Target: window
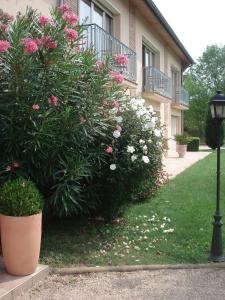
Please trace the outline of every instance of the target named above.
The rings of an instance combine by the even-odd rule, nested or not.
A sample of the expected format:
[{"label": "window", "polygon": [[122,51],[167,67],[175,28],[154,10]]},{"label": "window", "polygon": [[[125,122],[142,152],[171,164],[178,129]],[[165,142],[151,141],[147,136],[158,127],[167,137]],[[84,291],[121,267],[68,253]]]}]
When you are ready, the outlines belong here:
[{"label": "window", "polygon": [[154,67],[155,65],[155,53],[149,48],[147,48],[144,44],[143,46],[143,67]]},{"label": "window", "polygon": [[82,0],[81,2],[80,0],[79,11],[81,21],[85,23],[86,24],[91,23],[91,2],[88,0]]},{"label": "window", "polygon": [[81,22],[83,22],[86,24],[96,24],[100,27],[106,30],[109,34],[113,35],[113,20],[109,13],[105,11],[102,7],[96,4],[95,1],[89,0],[80,0],[79,11]]},{"label": "window", "polygon": [[172,98],[175,100],[177,100],[177,91],[178,93],[177,89],[179,84],[178,81],[179,74],[178,73],[176,70],[172,69],[171,71],[172,81]]},{"label": "window", "polygon": [[[143,88],[146,89],[152,89],[153,87],[154,86],[150,86],[150,78],[152,81],[153,77],[153,70],[149,67],[154,67],[155,65],[155,53],[149,48],[144,45],[142,47],[142,56],[143,74]],[[151,80],[151,84],[153,83]]]}]

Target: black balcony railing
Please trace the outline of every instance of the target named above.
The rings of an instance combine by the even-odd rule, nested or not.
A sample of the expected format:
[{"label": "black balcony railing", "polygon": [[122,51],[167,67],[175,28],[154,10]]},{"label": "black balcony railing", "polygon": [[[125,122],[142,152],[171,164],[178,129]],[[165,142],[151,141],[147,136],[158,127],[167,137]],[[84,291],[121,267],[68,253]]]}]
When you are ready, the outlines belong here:
[{"label": "black balcony railing", "polygon": [[165,96],[171,98],[171,79],[166,75],[156,68],[154,67],[145,67],[144,70],[144,90],[147,91],[151,91],[156,92],[163,96]]},{"label": "black balcony railing", "polygon": [[97,58],[103,61],[106,55],[111,55],[122,54],[128,56],[128,65],[123,67],[115,66],[114,69],[119,71],[123,74],[125,78],[132,81],[136,81],[136,53],[116,38],[111,35],[103,29],[96,24],[90,24],[86,25],[83,25],[84,29],[83,35],[82,46],[84,48],[94,48],[97,54]]},{"label": "black balcony railing", "polygon": [[154,92],[159,94],[165,97],[169,98],[174,102],[178,103],[182,105],[188,106],[189,98],[188,92],[182,87],[172,86],[172,82],[171,78],[156,68],[154,67],[145,67],[143,70],[143,80],[144,84],[143,84],[145,93],[146,92]]}]

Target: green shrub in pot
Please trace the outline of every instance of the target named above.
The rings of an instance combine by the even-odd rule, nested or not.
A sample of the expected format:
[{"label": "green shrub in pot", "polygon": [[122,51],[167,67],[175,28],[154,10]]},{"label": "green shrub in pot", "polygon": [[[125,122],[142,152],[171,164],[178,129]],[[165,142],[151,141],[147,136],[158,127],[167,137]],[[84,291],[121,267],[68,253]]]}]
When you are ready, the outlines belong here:
[{"label": "green shrub in pot", "polygon": [[187,145],[191,140],[191,138],[185,134],[176,134],[175,137],[175,142],[176,140],[177,144],[182,145]]},{"label": "green shrub in pot", "polygon": [[40,251],[41,239],[42,211],[43,207],[43,199],[35,185],[32,181],[21,178],[16,178],[18,179],[6,181],[0,191],[0,203],[1,225],[1,236],[3,257],[5,265],[5,267],[9,274],[22,276],[31,274],[35,271],[38,264],[39,255]]},{"label": "green shrub in pot", "polygon": [[0,213],[4,215],[13,216],[28,216],[40,213],[43,208],[43,200],[42,196],[32,181],[23,178],[19,178],[14,180],[6,182],[0,191]]}]

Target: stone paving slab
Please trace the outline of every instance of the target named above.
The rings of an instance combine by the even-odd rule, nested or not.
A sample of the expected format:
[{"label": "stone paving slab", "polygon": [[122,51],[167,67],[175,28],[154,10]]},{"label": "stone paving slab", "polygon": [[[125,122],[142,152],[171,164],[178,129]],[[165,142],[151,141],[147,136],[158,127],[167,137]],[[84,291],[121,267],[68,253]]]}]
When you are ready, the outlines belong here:
[{"label": "stone paving slab", "polygon": [[209,155],[212,152],[200,151],[198,152],[187,152],[184,158],[179,158],[178,154],[175,152],[170,152],[168,157],[164,158],[163,159],[163,163],[165,171],[168,173],[169,177],[169,179],[171,179],[175,177],[189,167],[195,163]]},{"label": "stone paving slab", "polygon": [[3,260],[0,256],[0,299],[3,300],[13,300],[23,292],[24,292],[30,288],[31,288],[39,281],[49,274],[49,267],[44,265],[38,265],[36,272],[30,275],[26,276],[14,276],[10,275],[6,272],[4,268]]}]

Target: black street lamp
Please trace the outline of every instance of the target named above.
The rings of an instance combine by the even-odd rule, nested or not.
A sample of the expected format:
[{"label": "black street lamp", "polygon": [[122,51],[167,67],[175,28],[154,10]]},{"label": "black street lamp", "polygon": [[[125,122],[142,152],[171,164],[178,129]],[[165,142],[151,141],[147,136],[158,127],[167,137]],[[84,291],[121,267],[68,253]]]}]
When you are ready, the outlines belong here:
[{"label": "black street lamp", "polygon": [[217,146],[217,176],[216,199],[216,210],[214,215],[213,230],[211,249],[209,260],[215,262],[221,262],[225,260],[225,258],[223,255],[222,232],[222,216],[220,212],[220,153],[221,125],[225,117],[225,97],[220,90],[216,92],[218,93],[213,97],[209,103],[210,108],[212,117],[215,121],[216,128]]}]

